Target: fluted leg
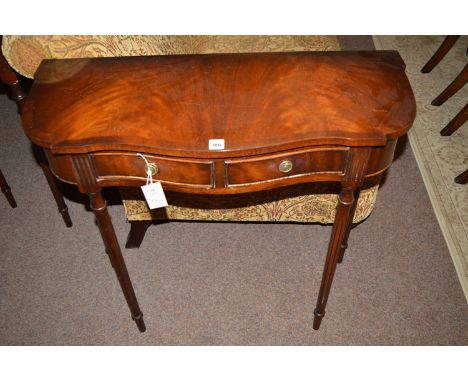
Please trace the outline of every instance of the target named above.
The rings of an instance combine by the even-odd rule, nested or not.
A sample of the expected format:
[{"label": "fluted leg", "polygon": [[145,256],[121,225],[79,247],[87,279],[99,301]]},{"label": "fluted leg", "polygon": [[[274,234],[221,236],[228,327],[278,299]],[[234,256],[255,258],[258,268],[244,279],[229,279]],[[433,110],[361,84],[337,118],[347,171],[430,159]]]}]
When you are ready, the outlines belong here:
[{"label": "fluted leg", "polygon": [[468,102],[457,115],[441,130],[440,134],[443,136],[449,136],[452,134],[461,126],[468,120]]},{"label": "fluted leg", "polygon": [[128,235],[126,244],[125,248],[139,248],[144,238],[145,234],[147,230],[152,224],[152,220],[144,220],[140,221],[130,221],[130,230]]},{"label": "fluted leg", "polygon": [[431,72],[433,68],[437,65],[453,46],[460,36],[447,36],[444,40],[441,45],[430,59],[426,64],[421,70],[422,73],[427,73]]},{"label": "fluted leg", "polygon": [[464,68],[461,72],[447,87],[442,93],[431,102],[431,105],[436,106],[440,106],[451,97],[459,90],[465,85],[468,80],[468,62]]},{"label": "fluted leg", "polygon": [[9,203],[12,208],[16,208],[17,206],[16,200],[11,192],[11,189],[6,180],[3,174],[0,169],[0,187],[2,192],[5,196]]},{"label": "fluted leg", "polygon": [[345,186],[340,193],[335,219],[329,244],[328,251],[323,272],[321,285],[314,314],[313,328],[318,331],[322,319],[325,314],[325,310],[338,260],[341,254],[342,245],[348,236],[352,221],[352,211],[355,206],[355,196],[357,192],[356,188],[349,187]]},{"label": "fluted leg", "polygon": [[106,248],[109,252],[110,257],[126,300],[131,312],[132,317],[141,333],[147,329],[143,320],[143,314],[140,309],[134,291],[121,251],[110,217],[107,210],[107,204],[100,192],[87,194],[89,195],[91,208],[95,214],[100,232]]}]

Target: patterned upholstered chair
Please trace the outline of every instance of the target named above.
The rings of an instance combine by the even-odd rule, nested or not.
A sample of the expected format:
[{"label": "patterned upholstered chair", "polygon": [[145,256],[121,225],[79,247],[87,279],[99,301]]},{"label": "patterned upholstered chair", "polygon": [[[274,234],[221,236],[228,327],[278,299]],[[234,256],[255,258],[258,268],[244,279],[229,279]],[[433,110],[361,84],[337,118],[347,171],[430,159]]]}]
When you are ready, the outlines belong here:
[{"label": "patterned upholstered chair", "polygon": [[[213,53],[291,51],[340,50],[338,42],[334,36],[31,36],[4,36],[2,47],[5,58],[16,71],[26,77],[33,78],[35,70],[43,58],[62,58],[147,55]],[[335,184],[314,184],[297,185],[275,190],[220,197],[215,196],[191,195],[167,193],[169,207],[150,211],[147,206],[139,189],[133,188],[120,190],[127,218],[132,225],[126,247],[139,247],[148,226],[153,222],[170,219],[184,220],[241,221],[278,221],[332,223],[334,219],[338,192]],[[372,179],[360,194],[354,219],[355,224],[362,221],[371,213],[375,203],[378,187],[378,179]]]}]

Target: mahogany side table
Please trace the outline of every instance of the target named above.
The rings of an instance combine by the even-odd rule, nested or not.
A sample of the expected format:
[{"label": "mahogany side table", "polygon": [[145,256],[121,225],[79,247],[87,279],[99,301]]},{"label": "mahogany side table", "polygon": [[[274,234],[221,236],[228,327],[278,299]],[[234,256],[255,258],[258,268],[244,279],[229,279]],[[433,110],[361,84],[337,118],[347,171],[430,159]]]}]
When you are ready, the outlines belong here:
[{"label": "mahogany side table", "polygon": [[[314,316],[313,329],[318,329],[324,314],[336,266],[344,254],[360,188],[365,178],[385,171],[391,164],[397,139],[410,128],[415,117],[415,102],[402,59],[396,51],[374,51],[370,52],[308,52],[198,55],[54,60],[44,60],[35,74],[36,79],[23,111],[23,128],[30,140],[44,149],[53,173],[63,181],[77,185],[81,192],[88,194],[103,240],[132,315],[140,331],[146,330],[144,322],[101,191],[102,187],[145,185],[147,165],[137,153],[145,156],[155,179],[161,181],[163,189],[187,193],[226,194],[258,191],[304,182],[333,181],[341,183],[336,213]],[[223,144],[209,148],[211,139],[223,140]]]}]

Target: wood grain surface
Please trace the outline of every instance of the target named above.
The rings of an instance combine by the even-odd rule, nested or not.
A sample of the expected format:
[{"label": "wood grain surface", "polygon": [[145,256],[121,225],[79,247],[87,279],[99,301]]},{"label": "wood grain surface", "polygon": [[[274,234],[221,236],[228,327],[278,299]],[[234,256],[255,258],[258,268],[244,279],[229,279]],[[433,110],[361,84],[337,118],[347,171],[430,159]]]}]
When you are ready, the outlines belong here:
[{"label": "wood grain surface", "polygon": [[[311,52],[201,55],[45,60],[38,69],[34,86],[25,106],[23,121],[25,132],[34,143],[50,149],[54,153],[84,153],[103,150],[143,150],[148,153],[183,157],[210,158],[234,157],[279,151],[315,145],[382,146],[389,140],[405,133],[410,127],[415,115],[414,97],[404,72],[404,63],[396,51],[374,52]],[[225,150],[208,151],[208,140],[221,138],[225,140]]]}]

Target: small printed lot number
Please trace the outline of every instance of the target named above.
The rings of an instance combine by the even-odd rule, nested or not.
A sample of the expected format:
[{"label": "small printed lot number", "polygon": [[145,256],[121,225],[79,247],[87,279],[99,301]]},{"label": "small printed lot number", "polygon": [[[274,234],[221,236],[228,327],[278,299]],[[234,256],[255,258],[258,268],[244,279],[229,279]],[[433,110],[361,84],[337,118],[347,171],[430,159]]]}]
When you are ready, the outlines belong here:
[{"label": "small printed lot number", "polygon": [[225,144],[224,139],[210,139],[209,142],[209,150],[222,150],[225,148]]}]

